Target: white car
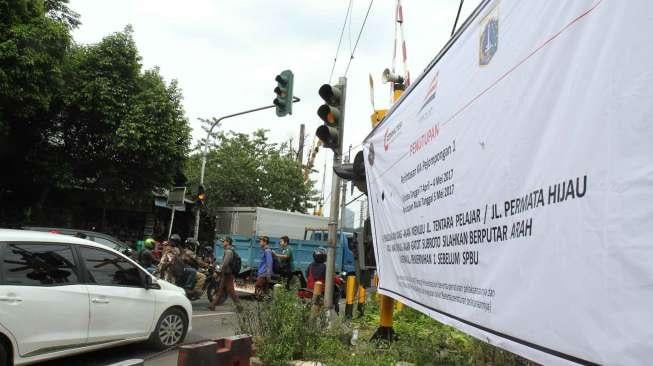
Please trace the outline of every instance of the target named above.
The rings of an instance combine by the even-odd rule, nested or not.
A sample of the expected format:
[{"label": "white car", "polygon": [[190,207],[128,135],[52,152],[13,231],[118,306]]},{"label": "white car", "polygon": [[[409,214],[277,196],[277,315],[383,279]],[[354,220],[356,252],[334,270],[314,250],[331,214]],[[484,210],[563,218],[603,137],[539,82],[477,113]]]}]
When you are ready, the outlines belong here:
[{"label": "white car", "polygon": [[157,348],[172,347],[182,342],[191,328],[192,308],[182,289],[162,280],[158,280],[130,259],[116,251],[90,241],[69,236],[31,231],[0,229],[0,365],[24,365],[46,360],[134,342],[148,341]]}]

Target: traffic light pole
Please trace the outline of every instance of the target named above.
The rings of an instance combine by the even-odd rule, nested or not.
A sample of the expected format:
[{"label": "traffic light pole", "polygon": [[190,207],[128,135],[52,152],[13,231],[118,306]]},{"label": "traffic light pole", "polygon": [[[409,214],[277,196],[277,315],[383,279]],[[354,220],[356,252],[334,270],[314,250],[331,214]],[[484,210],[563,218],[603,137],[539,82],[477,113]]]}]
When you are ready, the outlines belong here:
[{"label": "traffic light pole", "polygon": [[[330,206],[330,215],[328,228],[327,266],[326,270],[324,303],[326,309],[331,309],[333,306],[335,263],[337,239],[337,230],[340,205],[340,191],[341,179],[332,171],[331,201]],[[340,132],[338,135],[338,146],[334,151],[333,162],[333,166],[339,165],[342,158],[342,144],[344,132],[346,89],[346,78],[342,76],[339,80],[339,85],[341,89],[341,100]]]},{"label": "traffic light pole", "polygon": [[[247,110],[229,115],[223,116],[217,119],[213,118],[213,122],[208,131],[206,139],[204,140],[204,144],[202,152],[201,168],[200,175],[200,180],[199,185],[204,184],[205,170],[207,159],[208,152],[209,140],[214,129],[225,119],[234,117],[259,111],[267,109],[276,108],[277,106],[275,104],[266,106]],[[195,216],[194,234],[193,236],[196,241],[198,239],[200,216],[200,209],[198,206],[197,208]],[[293,103],[299,102],[301,99],[293,96]]]}]

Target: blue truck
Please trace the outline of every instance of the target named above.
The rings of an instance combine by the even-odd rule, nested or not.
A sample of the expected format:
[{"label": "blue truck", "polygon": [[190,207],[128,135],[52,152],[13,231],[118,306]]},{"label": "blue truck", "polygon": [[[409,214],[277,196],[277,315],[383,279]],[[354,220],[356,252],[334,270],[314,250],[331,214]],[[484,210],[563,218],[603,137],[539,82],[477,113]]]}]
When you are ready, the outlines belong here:
[{"label": "blue truck", "polygon": [[[290,238],[289,244],[293,250],[296,280],[301,282],[301,288],[305,283],[306,270],[313,259],[313,252],[319,248],[326,248],[328,237],[328,218],[292,212],[256,207],[225,207],[218,209],[216,220],[216,230],[214,251],[216,259],[219,263],[223,255],[222,237],[228,236],[232,238],[234,248],[242,260],[241,272],[236,282],[236,289],[241,292],[254,294],[253,282],[261,255],[259,240],[260,236],[268,236],[270,240],[270,248],[274,251],[280,251],[279,238],[285,235]],[[350,273],[355,271],[354,255],[352,249],[353,233],[339,231],[336,249],[336,273],[345,272]]]}]

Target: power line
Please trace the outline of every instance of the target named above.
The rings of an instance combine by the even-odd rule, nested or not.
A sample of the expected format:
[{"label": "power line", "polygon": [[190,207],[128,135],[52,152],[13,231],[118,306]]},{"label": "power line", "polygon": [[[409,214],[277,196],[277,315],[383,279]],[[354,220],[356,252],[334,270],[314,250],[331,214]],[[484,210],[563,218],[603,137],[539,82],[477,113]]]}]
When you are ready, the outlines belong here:
[{"label": "power line", "polygon": [[451,35],[452,36],[454,35],[459,18],[464,1],[465,0],[461,0],[459,6],[457,14],[455,20],[452,30]]},{"label": "power line", "polygon": [[359,194],[356,198],[355,198],[346,203],[345,206],[347,206],[352,203],[356,201],[364,195],[364,193]]},{"label": "power line", "polygon": [[345,17],[339,38],[338,44],[331,71],[329,79],[330,84],[333,74],[336,64],[344,33],[348,18],[350,17],[351,6],[353,0],[350,0],[349,3]]},{"label": "power line", "polygon": [[349,17],[348,30],[349,48],[349,52],[351,55],[352,50],[352,46],[351,29],[352,23],[351,19],[353,11],[353,0],[350,2],[352,3],[352,7],[349,13]]},{"label": "power line", "polygon": [[363,31],[371,9],[374,0],[370,0],[370,4],[369,5],[363,22],[356,41],[354,45],[354,49],[352,50],[348,64],[344,74],[346,76],[352,60],[353,60],[356,49]]}]

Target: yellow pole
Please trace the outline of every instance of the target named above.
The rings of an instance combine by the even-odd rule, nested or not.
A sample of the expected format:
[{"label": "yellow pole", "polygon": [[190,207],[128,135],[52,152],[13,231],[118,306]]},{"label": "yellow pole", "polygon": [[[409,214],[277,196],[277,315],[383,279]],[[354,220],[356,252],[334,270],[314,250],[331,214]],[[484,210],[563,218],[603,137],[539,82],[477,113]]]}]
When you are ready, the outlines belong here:
[{"label": "yellow pole", "polygon": [[384,295],[380,295],[381,300],[380,309],[380,327],[393,327],[393,310],[394,300],[390,297]]},{"label": "yellow pole", "polygon": [[363,286],[359,286],[358,293],[358,316],[360,317],[364,315],[364,310],[366,299],[366,291],[364,287]]},{"label": "yellow pole", "polygon": [[351,319],[353,314],[353,306],[355,295],[356,282],[356,278],[353,274],[347,277],[346,288],[346,295],[345,318],[347,319]]},{"label": "yellow pole", "polygon": [[381,121],[385,116],[388,110],[386,109],[379,109],[381,110],[376,110],[372,113],[371,118],[372,127],[374,127],[381,122]]},{"label": "yellow pole", "polygon": [[395,305],[395,309],[398,311],[404,310],[403,309],[405,305],[402,302],[398,301],[397,301]]},{"label": "yellow pole", "polygon": [[375,299],[378,303],[380,300],[380,296],[378,292],[378,290],[379,280],[378,275],[375,271],[372,284],[377,291],[375,293]]},{"label": "yellow pole", "polygon": [[[393,327],[393,320],[394,300],[391,298],[383,295],[379,295],[380,307],[380,323],[379,327],[373,336],[373,339],[381,339],[391,341],[395,339]],[[396,102],[401,96],[405,88],[403,84],[394,83],[393,88],[393,101]],[[377,290],[378,288],[378,281],[377,283]]]},{"label": "yellow pole", "polygon": [[393,93],[393,101],[395,102],[400,98],[404,91],[403,89],[399,90],[400,89],[395,89]]},{"label": "yellow pole", "polygon": [[312,310],[313,314],[317,315],[319,312],[321,308],[322,302],[322,295],[323,283],[319,281],[317,281],[314,285],[313,291],[312,304]]}]

